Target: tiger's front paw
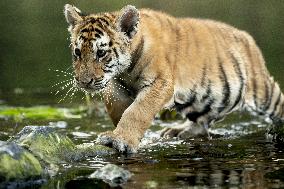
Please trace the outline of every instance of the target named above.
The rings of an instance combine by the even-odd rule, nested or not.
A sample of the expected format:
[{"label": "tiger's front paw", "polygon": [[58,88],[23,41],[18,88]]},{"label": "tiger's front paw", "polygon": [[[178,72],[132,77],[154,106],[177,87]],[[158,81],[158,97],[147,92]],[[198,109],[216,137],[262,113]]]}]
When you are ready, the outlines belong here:
[{"label": "tiger's front paw", "polygon": [[99,145],[100,144],[116,149],[118,152],[123,153],[135,153],[137,152],[138,144],[135,144],[138,142],[134,142],[123,138],[123,137],[115,135],[113,132],[109,131],[102,133],[98,136],[98,137],[96,141]]}]

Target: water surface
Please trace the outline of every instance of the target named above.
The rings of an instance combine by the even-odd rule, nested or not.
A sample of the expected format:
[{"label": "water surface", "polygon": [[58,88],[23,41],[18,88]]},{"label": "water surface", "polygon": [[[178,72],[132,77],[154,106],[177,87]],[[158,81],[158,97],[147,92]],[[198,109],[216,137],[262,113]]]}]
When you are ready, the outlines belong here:
[{"label": "water surface", "polygon": [[[168,188],[284,188],[284,155],[282,146],[272,141],[266,130],[270,128],[268,124],[256,119],[252,119],[249,116],[236,114],[228,118],[210,130],[220,136],[214,135],[212,140],[208,140],[199,138],[186,140],[170,139],[163,139],[159,138],[159,130],[164,127],[178,123],[180,121],[170,121],[170,122],[155,120],[151,129],[147,131],[143,140],[139,153],[132,155],[116,155],[109,157],[96,157],[88,158],[81,162],[75,162],[71,164],[62,164],[58,175],[50,179],[38,188],[109,188],[108,185],[100,181],[88,179],[88,176],[97,169],[108,163],[114,163],[130,171],[134,174],[130,181],[120,187],[125,188]],[[0,120],[0,140],[6,140],[15,134],[25,125],[50,125],[57,126],[59,131],[69,136],[76,144],[89,143],[93,143],[99,133],[114,128],[107,116],[102,116],[98,117],[86,117],[79,119],[57,119],[53,120],[39,119],[24,119],[19,122],[8,118]],[[58,99],[51,96],[40,95],[40,99],[36,98],[35,93],[30,100],[28,96],[21,94],[26,102],[33,101],[34,105],[45,99],[51,100],[48,104],[57,107],[67,107],[71,108],[80,104],[85,104],[84,100],[76,100],[71,106],[68,102],[57,104]],[[16,107],[21,105],[9,98],[3,98],[3,104]],[[13,99],[17,99],[18,94],[5,94]],[[27,103],[23,106],[29,106]]]}]

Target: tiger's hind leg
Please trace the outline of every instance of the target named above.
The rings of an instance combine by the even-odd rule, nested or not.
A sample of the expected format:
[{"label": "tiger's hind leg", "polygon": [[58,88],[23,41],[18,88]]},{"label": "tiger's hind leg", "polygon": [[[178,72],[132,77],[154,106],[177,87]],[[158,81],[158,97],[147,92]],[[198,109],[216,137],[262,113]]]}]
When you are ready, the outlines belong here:
[{"label": "tiger's hind leg", "polygon": [[244,107],[246,109],[253,114],[256,114],[264,118],[268,118],[267,117],[271,119],[274,125],[277,124],[277,125],[282,124],[284,123],[284,96],[277,82],[274,81],[273,78],[268,76],[267,80],[263,82],[259,83],[261,82],[254,81],[253,85],[252,90],[248,91],[248,95],[247,93],[245,100]]},{"label": "tiger's hind leg", "polygon": [[199,136],[207,137],[209,135],[208,133],[208,129],[204,127],[192,122],[188,120],[187,119],[184,123],[171,127],[164,128],[161,132],[161,137],[170,138],[176,137],[182,139]]}]

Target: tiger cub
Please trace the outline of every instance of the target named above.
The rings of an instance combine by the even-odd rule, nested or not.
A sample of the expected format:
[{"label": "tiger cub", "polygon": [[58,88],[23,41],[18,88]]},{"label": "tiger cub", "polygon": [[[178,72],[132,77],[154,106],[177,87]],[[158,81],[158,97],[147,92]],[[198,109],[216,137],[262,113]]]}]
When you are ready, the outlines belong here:
[{"label": "tiger cub", "polygon": [[260,50],[251,36],[245,32],[225,24],[210,20],[187,18],[175,18],[164,13],[148,9],[137,10],[134,6],[128,5],[120,11],[85,15],[77,8],[68,4],[64,6],[64,13],[69,26],[68,30],[71,35],[71,47],[76,86],[90,93],[102,92],[107,110],[116,129],[103,133],[98,137],[97,142],[114,148],[123,153],[132,153],[136,152],[140,141],[145,131],[150,125],[155,115],[163,108],[174,108],[188,120],[181,126],[164,130],[162,136],[181,136],[185,132],[196,134],[195,125],[199,126],[199,133],[206,132],[207,128],[231,112],[245,108],[255,112],[260,115],[271,118],[275,122],[282,122],[284,118],[284,97],[278,85],[270,75],[265,65],[264,59]]}]

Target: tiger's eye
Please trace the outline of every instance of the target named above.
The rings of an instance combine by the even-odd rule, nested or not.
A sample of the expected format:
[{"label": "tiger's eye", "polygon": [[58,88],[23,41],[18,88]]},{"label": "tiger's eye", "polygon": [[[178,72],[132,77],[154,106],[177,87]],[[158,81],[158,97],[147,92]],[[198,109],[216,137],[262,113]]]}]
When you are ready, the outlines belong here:
[{"label": "tiger's eye", "polygon": [[77,48],[75,48],[74,52],[76,56],[80,57],[81,55],[81,53],[79,49]]},{"label": "tiger's eye", "polygon": [[98,58],[104,57],[106,55],[106,51],[104,50],[97,50],[97,54]]}]

